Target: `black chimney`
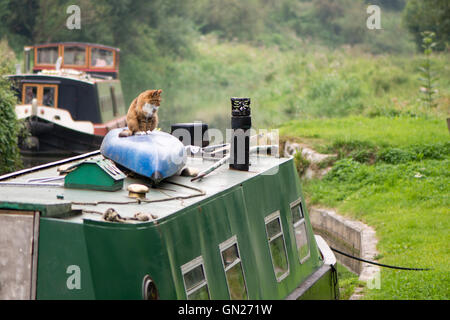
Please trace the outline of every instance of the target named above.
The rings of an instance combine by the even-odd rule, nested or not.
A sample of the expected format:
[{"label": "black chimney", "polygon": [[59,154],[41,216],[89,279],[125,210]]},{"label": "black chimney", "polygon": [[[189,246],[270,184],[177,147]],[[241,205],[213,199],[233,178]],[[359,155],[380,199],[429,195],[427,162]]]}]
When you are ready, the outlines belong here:
[{"label": "black chimney", "polygon": [[230,150],[230,168],[243,171],[249,171],[249,159],[250,137],[251,121],[250,98],[231,98],[232,112],[231,124],[232,130],[232,134]]}]

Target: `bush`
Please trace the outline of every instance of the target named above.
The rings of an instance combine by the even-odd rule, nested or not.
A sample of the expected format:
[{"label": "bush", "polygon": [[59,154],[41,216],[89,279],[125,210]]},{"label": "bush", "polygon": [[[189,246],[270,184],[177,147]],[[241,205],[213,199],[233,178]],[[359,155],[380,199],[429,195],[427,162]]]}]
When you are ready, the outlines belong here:
[{"label": "bush", "polygon": [[350,158],[354,161],[361,163],[373,163],[375,160],[377,151],[377,147],[373,144],[369,142],[365,141],[351,140],[349,141],[337,140],[330,146],[328,148],[327,152],[332,153],[338,153],[338,159]]},{"label": "bush", "polygon": [[403,18],[406,25],[412,35],[414,36],[417,47],[420,51],[423,51],[422,44],[422,32],[427,31],[432,31],[436,33],[436,39],[437,43],[436,50],[443,51],[447,49],[450,44],[450,25],[449,21],[450,11],[450,7],[448,4],[448,0],[409,0],[403,13]]},{"label": "bush", "polygon": [[308,111],[315,116],[322,117],[328,117],[345,116],[362,110],[364,105],[361,98],[363,95],[363,89],[359,80],[355,78],[343,79],[340,76],[330,75],[322,79],[313,82],[306,95],[302,109]]},{"label": "bush", "polygon": [[392,164],[398,164],[407,162],[412,161],[419,161],[427,159],[433,159],[440,160],[444,159],[450,155],[450,142],[445,143],[414,145],[404,149],[398,148],[393,148],[385,149],[380,151],[377,160]]},{"label": "bush", "polygon": [[302,176],[310,165],[310,161],[303,157],[303,156],[300,150],[299,152],[295,153],[294,158],[295,165],[299,176]]},{"label": "bush", "polygon": [[368,174],[365,170],[367,167],[354,160],[350,158],[346,158],[338,161],[335,164],[325,177],[326,180],[333,181],[337,181],[351,183],[359,183],[365,179]]},{"label": "bush", "polygon": [[5,41],[1,41],[0,44],[0,174],[7,173],[16,170],[22,166],[20,158],[20,154],[17,142],[18,142],[19,127],[14,108],[17,101],[15,96],[10,87],[10,83],[4,77],[4,75],[10,73],[13,68],[13,57]]},{"label": "bush", "polygon": [[379,156],[379,160],[387,163],[394,164],[411,161],[415,158],[413,153],[409,151],[397,148],[393,148],[385,150],[384,150],[380,152]]}]

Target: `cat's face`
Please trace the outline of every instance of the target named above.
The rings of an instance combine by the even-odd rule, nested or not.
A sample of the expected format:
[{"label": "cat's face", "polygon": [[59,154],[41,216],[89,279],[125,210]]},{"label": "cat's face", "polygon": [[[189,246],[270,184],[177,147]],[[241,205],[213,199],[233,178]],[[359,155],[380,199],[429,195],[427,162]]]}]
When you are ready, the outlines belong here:
[{"label": "cat's face", "polygon": [[147,90],[139,95],[137,102],[137,109],[140,114],[146,118],[152,118],[157,112],[161,102],[161,96],[162,90]]}]

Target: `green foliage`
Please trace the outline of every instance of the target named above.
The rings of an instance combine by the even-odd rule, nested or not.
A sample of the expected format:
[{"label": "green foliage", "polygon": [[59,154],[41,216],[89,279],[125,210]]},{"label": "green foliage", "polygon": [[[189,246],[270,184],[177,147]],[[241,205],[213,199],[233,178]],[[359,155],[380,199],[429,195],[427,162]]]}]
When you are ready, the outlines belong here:
[{"label": "green foliage", "polygon": [[11,172],[21,167],[20,153],[17,145],[17,141],[20,128],[15,113],[14,108],[16,103],[16,99],[10,87],[10,83],[4,78],[5,74],[11,73],[15,59],[14,55],[9,49],[5,41],[0,41],[0,174]]},{"label": "green foliage", "polygon": [[433,31],[436,35],[436,41],[437,43],[436,50],[441,51],[446,50],[450,44],[450,6],[448,0],[409,0],[405,8],[403,15],[403,19],[406,26],[414,37],[418,49],[422,51],[422,41],[423,39],[422,32],[427,31]]},{"label": "green foliage", "polygon": [[348,300],[353,293],[356,287],[364,287],[364,282],[358,280],[358,275],[350,271],[344,266],[339,263],[337,263],[338,278],[340,294],[340,300]]},{"label": "green foliage", "polygon": [[[192,11],[191,5],[195,0],[175,0],[171,1],[155,0],[149,1],[141,0],[137,1],[125,0],[100,1],[80,0],[73,1],[65,0],[46,0],[34,1],[0,0],[0,16],[4,22],[0,30],[4,30],[12,47],[19,53],[23,51],[23,46],[32,44],[59,41],[79,41],[106,44],[121,48],[121,77],[123,81],[125,99],[128,103],[139,93],[144,90],[166,84],[161,82],[157,83],[155,78],[164,77],[179,57],[189,58],[192,52],[192,46],[195,29],[191,18],[196,13]],[[69,30],[66,26],[66,21],[69,16],[66,12],[68,5],[79,5],[81,10],[81,30]]]},{"label": "green foliage", "polygon": [[363,107],[363,103],[361,99],[364,94],[363,91],[364,90],[358,79],[354,78],[341,78],[340,76],[332,75],[328,75],[316,82],[312,83],[306,95],[305,103],[301,106],[302,110],[315,116],[327,117],[344,116],[353,113],[358,113],[362,111]]},{"label": "green foliage", "polygon": [[401,14],[396,11],[391,11],[383,9],[386,6],[381,6],[381,30],[370,30],[364,40],[364,42],[360,46],[366,51],[375,54],[384,54],[388,53],[395,54],[405,54],[415,52],[415,46],[413,36],[407,32],[406,28],[402,22]]},{"label": "green foliage", "polygon": [[344,118],[299,120],[287,122],[279,128],[280,137],[287,135],[309,140],[311,144],[320,144],[323,152],[339,152],[338,148],[343,149],[342,154],[347,155],[353,151],[362,149],[373,150],[383,150],[387,148],[399,148],[403,149],[414,148],[411,146],[428,146],[433,145],[440,149],[442,143],[448,141],[448,130],[445,121],[441,119],[413,118],[405,117],[388,118],[386,117],[366,118],[361,116],[352,116]]},{"label": "green foliage", "polygon": [[405,7],[406,1],[407,0],[366,0],[365,2],[368,4],[378,5],[383,9],[387,9],[398,10],[396,11],[401,10]]},{"label": "green foliage", "polygon": [[[372,153],[376,151],[375,163],[359,162],[350,156],[338,160],[323,179],[314,179],[303,183],[304,191],[311,205],[316,204],[337,208],[340,213],[363,221],[375,228],[379,242],[377,248],[380,253],[377,258],[382,263],[414,267],[430,267],[433,271],[421,272],[395,271],[388,269],[381,269],[381,288],[375,290],[365,289],[365,299],[448,299],[450,294],[448,290],[449,277],[448,258],[448,233],[450,220],[448,214],[450,186],[448,182],[450,178],[450,145],[447,128],[444,121],[424,118],[377,118],[350,117],[338,119],[292,121],[281,128],[279,133],[288,132],[292,136],[305,138],[314,144],[321,144],[321,150],[334,151],[344,156],[365,148]],[[348,297],[358,284],[352,280],[347,280],[344,275],[340,287],[344,297]]]},{"label": "green foliage", "polygon": [[[228,125],[229,96],[250,95],[260,111],[255,116],[256,126],[275,126],[289,119],[301,117],[331,117],[365,113],[394,116],[409,114],[413,116],[421,115],[411,94],[418,65],[411,56],[404,62],[402,57],[385,57],[384,53],[410,53],[412,44],[400,22],[399,13],[394,10],[382,10],[382,30],[368,30],[365,24],[367,1],[359,0],[253,0],[244,2],[235,0],[209,1],[204,0],[98,1],[41,0],[37,1],[0,0],[0,14],[3,18],[0,32],[4,32],[17,53],[21,54],[24,45],[50,41],[88,41],[121,47],[121,64],[120,69],[125,101],[129,104],[143,89],[160,88],[164,90],[164,103],[171,109],[161,108],[163,130],[167,129],[170,122],[200,119],[222,129]],[[69,30],[65,27],[66,9],[70,3],[81,7],[81,30]],[[431,57],[432,62],[438,60],[436,68],[445,66],[448,61],[443,57]],[[443,99],[441,105],[445,102],[449,82],[446,78],[442,83]],[[382,8],[391,6],[385,1],[381,1]],[[374,53],[379,56],[365,55],[364,51]],[[391,101],[398,98],[398,104]],[[400,8],[393,4],[393,9]]]},{"label": "green foliage", "polygon": [[337,161],[337,157],[333,156],[329,156],[331,157],[328,157],[316,164],[319,169],[324,169],[333,166],[336,161]]},{"label": "green foliage", "polygon": [[310,164],[310,160],[309,162],[305,157],[304,158],[301,152],[297,152],[294,156],[294,160],[297,171],[300,176],[302,176],[308,168]]},{"label": "green foliage", "polygon": [[328,147],[327,152],[331,153],[335,153],[338,155],[338,159],[349,158],[361,163],[373,163],[375,158],[376,158],[377,148],[374,144],[369,141],[349,140],[341,140],[339,139],[335,141]]},{"label": "green foliage", "polygon": [[216,33],[221,38],[231,40],[235,39],[242,40],[254,40],[255,36],[261,33],[264,27],[263,23],[267,14],[267,8],[272,1],[267,1],[267,5],[263,1],[255,0],[240,1],[238,0],[211,0],[200,2],[203,4],[199,11],[199,15],[195,18],[200,26],[200,31],[205,34],[212,33]]},{"label": "green foliage", "polygon": [[412,161],[420,161],[426,159],[443,159],[446,157],[450,156],[450,142],[443,142],[445,143],[427,144],[413,145],[406,148],[388,148],[380,151],[377,157],[379,161],[381,161],[392,164],[397,164]]},{"label": "green foliage", "polygon": [[376,229],[379,240],[378,249],[381,254],[380,263],[418,267],[427,267],[435,269],[427,272],[394,271],[387,269],[381,269],[381,290],[367,290],[366,299],[449,299],[448,285],[449,279],[447,240],[449,224],[448,213],[450,188],[448,183],[450,160],[448,156],[442,160],[426,160],[418,162],[408,162],[395,165],[382,163],[370,166],[350,160],[340,160],[324,179],[311,181],[304,185],[305,192],[312,203],[336,207],[340,212],[364,221]]}]

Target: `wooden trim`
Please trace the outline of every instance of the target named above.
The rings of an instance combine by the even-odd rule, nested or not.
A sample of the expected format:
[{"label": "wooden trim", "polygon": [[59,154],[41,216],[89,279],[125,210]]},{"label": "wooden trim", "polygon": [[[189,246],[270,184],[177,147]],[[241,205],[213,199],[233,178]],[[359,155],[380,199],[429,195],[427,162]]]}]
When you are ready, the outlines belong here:
[{"label": "wooden trim", "polygon": [[[62,66],[66,67],[77,68],[88,68],[89,63],[88,58],[88,51],[89,51],[87,46],[79,45],[61,45],[61,55],[63,60],[62,65]],[[66,46],[69,47],[75,47],[84,48],[85,54],[85,64],[83,65],[79,65],[65,64],[64,59],[64,54]]]},{"label": "wooden trim", "polygon": [[58,108],[58,85],[50,84],[43,84],[42,87],[42,92],[45,87],[49,87],[54,88],[54,106],[51,107]]},{"label": "wooden trim", "polygon": [[10,214],[27,215],[33,215],[36,213],[33,211],[28,211],[18,210],[4,209],[0,209],[0,214]]},{"label": "wooden trim", "polygon": [[[53,43],[51,44],[45,44],[33,46],[28,46],[23,48],[34,49],[34,64],[33,69],[54,69],[56,64],[40,64],[36,61],[38,56],[37,51],[41,48],[54,47],[58,48],[58,57],[62,57],[63,61],[62,66],[66,66],[71,68],[82,69],[80,68],[89,69],[95,69],[93,70],[84,70],[87,71],[114,72],[118,73],[119,69],[119,55],[117,54],[121,49],[105,46],[95,44],[91,45],[86,43]],[[86,54],[86,61],[85,65],[64,65],[64,48],[67,47],[84,47]],[[113,52],[113,65],[104,67],[96,67],[91,65],[91,60],[92,54],[91,52],[92,48],[100,49]]]},{"label": "wooden trim", "polygon": [[43,94],[44,88],[49,87],[54,88],[54,106],[47,106],[50,107],[58,108],[58,85],[54,84],[49,84],[43,83],[45,84],[35,83],[24,83],[22,87],[22,104],[26,104],[25,96],[27,87],[37,87],[37,96],[38,104],[43,105]]},{"label": "wooden trim", "polygon": [[[93,45],[95,46],[89,46],[89,64],[88,64],[90,69],[97,69],[95,70],[102,69],[115,70],[116,68],[116,60],[115,62],[116,51],[112,49],[106,48],[99,46],[97,46]],[[99,49],[107,51],[112,51],[113,55],[113,65],[111,66],[107,66],[97,67],[92,65],[91,56],[92,58],[92,49]]]},{"label": "wooden trim", "polygon": [[[62,54],[63,50],[61,45],[58,45],[58,58],[62,56]],[[61,66],[63,65],[63,61],[62,60]],[[63,60],[63,57],[62,58]]]},{"label": "wooden trim", "polygon": [[58,52],[58,58],[60,55],[60,45],[50,44],[46,44],[48,45],[44,45],[36,46],[34,47],[35,51],[34,60],[34,67],[38,67],[36,66],[43,67],[55,67],[55,64],[38,64],[37,61],[38,54],[37,53],[38,49],[42,48],[55,47],[57,48]]},{"label": "wooden trim", "polygon": [[39,89],[38,84],[30,83],[26,83],[28,84],[23,84],[22,89],[22,104],[27,104],[26,99],[26,88],[29,87],[37,87],[36,95],[37,95],[36,97],[38,100],[39,103]]}]

